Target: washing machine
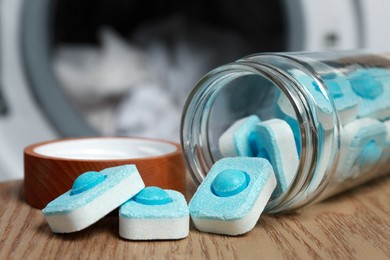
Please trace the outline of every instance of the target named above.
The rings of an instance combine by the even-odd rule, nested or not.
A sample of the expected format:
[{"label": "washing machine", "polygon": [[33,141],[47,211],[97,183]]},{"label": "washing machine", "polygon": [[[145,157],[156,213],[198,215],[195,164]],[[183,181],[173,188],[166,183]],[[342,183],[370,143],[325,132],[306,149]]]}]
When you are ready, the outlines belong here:
[{"label": "washing machine", "polygon": [[[88,122],[73,100],[67,96],[53,66],[53,53],[62,43],[96,42],[96,31],[103,26],[111,26],[120,34],[128,34],[135,30],[139,24],[157,20],[174,14],[178,14],[203,25],[239,32],[253,47],[250,52],[287,51],[311,51],[368,48],[379,50],[390,48],[390,31],[386,27],[390,22],[390,1],[382,0],[293,0],[259,1],[254,0],[228,1],[216,0],[183,2],[175,0],[154,1],[70,0],[0,0],[0,181],[23,178],[23,147],[33,143],[57,138],[68,137],[92,136],[105,134]],[[207,46],[207,39],[203,39],[202,44]]]}]

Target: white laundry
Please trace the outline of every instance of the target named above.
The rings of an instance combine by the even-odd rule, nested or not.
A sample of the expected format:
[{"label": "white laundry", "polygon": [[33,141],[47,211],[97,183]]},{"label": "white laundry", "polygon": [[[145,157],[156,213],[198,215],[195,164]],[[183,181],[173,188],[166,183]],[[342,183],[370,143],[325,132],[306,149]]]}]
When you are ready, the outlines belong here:
[{"label": "white laundry", "polygon": [[106,135],[120,135],[154,137],[178,141],[181,113],[186,99],[196,82],[209,70],[219,65],[230,62],[250,53],[248,44],[237,34],[233,32],[192,23],[179,14],[164,21],[146,24],[138,28],[132,35],[128,41],[122,38],[110,28],[102,28],[100,34],[101,47],[93,46],[60,46],[57,50],[54,59],[55,69],[59,79],[64,86],[64,90],[90,124]]}]

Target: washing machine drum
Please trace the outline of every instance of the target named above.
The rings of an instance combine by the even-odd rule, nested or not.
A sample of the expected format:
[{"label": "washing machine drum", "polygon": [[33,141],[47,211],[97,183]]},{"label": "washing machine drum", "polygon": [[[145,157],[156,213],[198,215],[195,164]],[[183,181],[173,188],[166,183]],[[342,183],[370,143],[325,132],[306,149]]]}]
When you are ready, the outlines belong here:
[{"label": "washing machine drum", "polygon": [[362,1],[321,1],[317,0],[271,1],[248,0],[229,2],[217,0],[183,2],[178,0],[152,1],[123,1],[101,0],[87,1],[65,0],[3,0],[1,11],[1,37],[0,140],[0,154],[2,179],[22,176],[22,148],[32,143],[55,138],[100,135],[143,135],[164,138],[178,141],[179,124],[181,108],[192,87],[201,76],[214,67],[234,60],[251,53],[274,51],[341,49],[362,47],[363,39],[360,18]]},{"label": "washing machine drum", "polygon": [[[111,52],[116,39],[128,40],[133,52],[135,47],[145,54],[143,59],[154,59],[153,65],[165,56],[173,63],[186,63],[186,67],[194,71],[197,79],[190,75],[190,82],[183,82],[186,89],[180,99],[184,100],[190,89],[202,75],[212,68],[254,52],[263,51],[279,51],[286,50],[286,25],[282,6],[280,0],[261,4],[256,1],[245,1],[239,5],[227,4],[222,1],[195,1],[185,4],[178,0],[149,2],[141,1],[71,1],[67,0],[47,1],[40,0],[40,5],[26,1],[23,35],[25,66],[30,88],[45,114],[58,133],[63,136],[89,135],[102,131],[97,123],[92,127],[87,123],[83,109],[90,100],[77,97],[87,92],[79,89],[73,93],[68,88],[75,90],[77,83],[83,85],[82,75],[73,75],[78,69],[86,74],[86,66],[71,71],[69,57],[79,55],[74,62],[76,66],[92,55],[93,50],[100,47],[100,51],[95,51],[96,56],[101,56],[94,61],[105,64],[104,56],[105,52]],[[126,63],[126,57],[140,62],[139,53],[127,54],[125,49],[121,58],[118,54],[118,64]],[[91,90],[108,93],[108,98],[120,100],[125,93],[118,91]],[[107,134],[123,133],[140,135],[139,132],[110,129]],[[105,79],[114,73],[108,68],[102,72],[97,72],[100,67],[96,64],[95,73],[106,74]],[[79,48],[72,51],[71,46],[91,46],[84,54]],[[69,83],[76,86],[67,86],[70,74],[77,81]],[[141,70],[130,65],[128,69],[128,75],[134,74],[131,70]],[[191,64],[201,63],[202,69],[191,67]],[[126,88],[126,86],[112,86],[108,83],[107,88]],[[173,68],[165,73],[181,73]],[[160,73],[149,69],[145,73]],[[210,58],[204,56],[214,51]],[[150,63],[145,62],[144,66],[151,67]],[[149,52],[159,52],[158,48],[164,49],[157,54]],[[186,56],[188,60],[186,61],[180,55]],[[130,83],[139,84],[130,79]],[[94,88],[90,86],[80,86],[79,87]],[[101,83],[91,81],[95,85]],[[179,74],[177,80],[182,80]],[[226,47],[220,46],[222,42]]]},{"label": "washing machine drum", "polygon": [[[137,38],[146,37],[147,41],[138,40],[138,45],[150,44],[150,41],[164,39],[165,48],[187,47],[194,52],[205,49],[209,45],[208,52],[216,52],[220,57],[209,62],[202,73],[213,67],[254,52],[343,48],[353,48],[359,46],[356,9],[351,3],[324,3],[317,1],[270,1],[264,2],[247,0],[238,2],[228,2],[220,0],[208,1],[194,1],[184,4],[178,0],[155,1],[112,1],[108,0],[92,1],[59,0],[53,1],[42,0],[33,2],[25,0],[22,29],[23,39],[24,65],[29,80],[28,84],[45,114],[58,133],[63,136],[91,135],[96,132],[86,121],[74,107],[81,106],[73,100],[67,100],[64,94],[64,87],[59,76],[66,79],[66,75],[59,75],[53,67],[53,53],[64,44],[101,44],[101,28],[106,27],[112,28],[125,39],[131,39],[133,34],[145,28],[152,34],[158,34],[161,38],[142,35]],[[317,14],[333,6],[338,6],[328,15],[339,19],[327,19]],[[228,37],[226,31],[235,33],[241,38]],[[197,46],[186,46],[182,41],[187,41]],[[245,42],[243,44],[229,44],[233,41]],[[177,59],[178,53],[174,53],[172,59]],[[189,58],[188,63],[197,63]],[[218,42],[218,36],[224,38]],[[148,50],[156,51],[151,46]],[[231,49],[223,48],[224,44]],[[227,41],[220,45],[223,39]],[[202,55],[195,54],[194,58]],[[210,31],[205,31],[206,26]]]}]

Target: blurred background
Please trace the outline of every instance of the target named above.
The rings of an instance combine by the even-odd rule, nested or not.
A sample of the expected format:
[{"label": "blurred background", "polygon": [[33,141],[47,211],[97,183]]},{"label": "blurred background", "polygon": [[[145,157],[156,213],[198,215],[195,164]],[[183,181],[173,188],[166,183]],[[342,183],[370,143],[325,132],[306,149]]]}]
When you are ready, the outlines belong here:
[{"label": "blurred background", "polygon": [[293,51],[314,51],[368,48],[379,50],[390,49],[390,31],[387,27],[390,23],[390,0],[285,0],[265,1],[247,0],[233,1],[211,0],[186,1],[170,0],[139,1],[133,0],[0,0],[0,181],[23,177],[22,151],[25,146],[37,142],[64,137],[91,136],[140,136],[166,139],[179,142],[180,120],[182,108],[192,88],[205,73],[218,66],[256,52]]}]

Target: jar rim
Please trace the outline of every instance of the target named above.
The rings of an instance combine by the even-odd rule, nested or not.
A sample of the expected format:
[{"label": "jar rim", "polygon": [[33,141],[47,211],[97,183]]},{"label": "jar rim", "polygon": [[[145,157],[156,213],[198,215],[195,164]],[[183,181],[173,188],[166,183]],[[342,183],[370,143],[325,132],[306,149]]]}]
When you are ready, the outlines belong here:
[{"label": "jar rim", "polygon": [[[298,170],[295,178],[287,191],[276,199],[270,200],[266,207],[266,211],[270,213],[281,212],[287,210],[296,209],[311,203],[319,194],[299,203],[297,201],[297,197],[302,196],[313,178],[315,169],[318,163],[317,156],[318,152],[312,152],[319,149],[319,143],[317,132],[317,125],[310,109],[309,101],[310,97],[299,87],[299,83],[287,73],[273,65],[253,60],[252,61],[251,56],[232,63],[224,65],[213,70],[207,74],[198,82],[188,98],[183,110],[181,128],[181,143],[187,167],[194,181],[199,185],[214,162],[210,151],[205,133],[206,123],[208,115],[204,115],[204,109],[209,100],[215,93],[215,88],[222,87],[221,82],[225,80],[231,80],[249,74],[259,75],[269,80],[277,86],[286,95],[295,111],[299,125],[301,137],[301,156]],[[286,57],[278,56],[282,59],[286,59]],[[289,59],[290,62],[297,63]]]}]

